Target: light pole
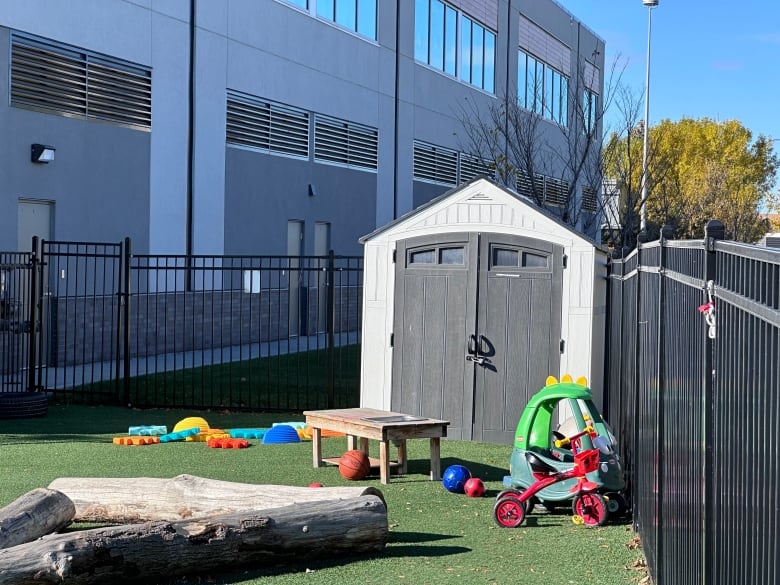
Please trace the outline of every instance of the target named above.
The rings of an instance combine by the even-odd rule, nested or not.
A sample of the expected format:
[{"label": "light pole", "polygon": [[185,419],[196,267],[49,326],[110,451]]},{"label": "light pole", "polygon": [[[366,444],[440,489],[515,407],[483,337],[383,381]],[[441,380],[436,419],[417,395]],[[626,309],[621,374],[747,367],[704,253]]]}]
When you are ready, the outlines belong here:
[{"label": "light pole", "polygon": [[659,0],[642,0],[644,6],[648,7],[647,59],[646,64],[645,100],[643,148],[641,190],[640,215],[640,232],[646,231],[646,217],[648,150],[649,112],[650,80],[651,33],[652,27],[652,9],[658,5]]}]

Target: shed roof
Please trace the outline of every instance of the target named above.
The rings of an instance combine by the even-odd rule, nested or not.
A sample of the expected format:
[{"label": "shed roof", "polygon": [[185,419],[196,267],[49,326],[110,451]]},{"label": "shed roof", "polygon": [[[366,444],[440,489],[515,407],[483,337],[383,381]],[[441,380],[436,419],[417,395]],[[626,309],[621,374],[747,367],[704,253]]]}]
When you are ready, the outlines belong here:
[{"label": "shed roof", "polygon": [[457,202],[457,196],[465,191],[480,191],[480,185],[484,186],[485,191],[499,192],[511,198],[512,202],[522,208],[526,213],[538,215],[553,223],[573,236],[588,244],[593,246],[606,253],[606,249],[590,237],[576,230],[548,211],[538,206],[530,199],[486,177],[478,177],[468,182],[453,188],[375,230],[359,239],[359,243],[365,243],[428,211],[437,206],[446,206],[445,201],[452,199],[453,203]]}]

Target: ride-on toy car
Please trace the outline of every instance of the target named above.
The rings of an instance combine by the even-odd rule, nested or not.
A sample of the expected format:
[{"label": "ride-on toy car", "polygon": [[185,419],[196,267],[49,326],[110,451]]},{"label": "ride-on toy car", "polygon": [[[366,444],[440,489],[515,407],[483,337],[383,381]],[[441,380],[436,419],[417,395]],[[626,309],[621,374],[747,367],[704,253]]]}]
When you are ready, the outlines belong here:
[{"label": "ride-on toy car", "polygon": [[[560,383],[550,375],[545,387],[532,397],[520,418],[515,435],[514,447],[510,460],[510,475],[504,477],[505,490],[498,495],[494,512],[495,519],[502,526],[518,525],[523,521],[505,517],[512,514],[513,501],[503,502],[505,506],[499,506],[499,501],[506,498],[522,502],[524,513],[530,512],[536,503],[542,503],[548,510],[564,502],[572,502],[574,513],[582,518],[587,525],[602,524],[609,513],[623,513],[627,506],[621,491],[624,486],[623,476],[612,433],[593,402],[591,393],[584,378],[574,381],[566,374]],[[559,426],[556,422],[561,415],[569,415]],[[603,515],[593,508],[603,507],[605,511]]]}]

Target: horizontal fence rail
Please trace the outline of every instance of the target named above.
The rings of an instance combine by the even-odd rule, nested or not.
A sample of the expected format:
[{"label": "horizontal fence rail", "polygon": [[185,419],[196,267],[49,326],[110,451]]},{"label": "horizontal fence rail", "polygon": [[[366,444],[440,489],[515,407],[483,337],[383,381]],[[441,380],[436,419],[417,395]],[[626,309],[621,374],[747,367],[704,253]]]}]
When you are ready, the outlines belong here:
[{"label": "horizontal fence rail", "polygon": [[[119,243],[33,241],[34,254],[3,255],[0,333],[2,390],[17,389],[38,389],[79,402],[124,404],[137,407],[186,407],[289,411],[358,405],[363,263],[361,258],[331,254],[324,256],[210,256],[132,255],[130,240]],[[30,323],[36,323],[36,334],[30,334]]]},{"label": "horizontal fence rail", "polygon": [[635,528],[639,532],[654,582],[658,585],[758,583],[780,583],[777,565],[780,509],[777,505],[778,451],[774,438],[780,429],[778,368],[780,363],[780,251],[723,241],[723,225],[710,221],[703,241],[667,241],[642,244],[628,257],[610,262],[607,377],[607,416],[616,429],[633,507]]}]

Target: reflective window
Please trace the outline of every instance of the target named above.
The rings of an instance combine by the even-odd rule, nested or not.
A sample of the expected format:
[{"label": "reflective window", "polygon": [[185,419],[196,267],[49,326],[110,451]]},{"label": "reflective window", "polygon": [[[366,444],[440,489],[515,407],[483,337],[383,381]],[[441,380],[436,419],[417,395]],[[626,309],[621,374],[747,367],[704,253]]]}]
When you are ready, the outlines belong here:
[{"label": "reflective window", "polygon": [[452,248],[444,248],[440,249],[440,264],[455,265],[464,265],[464,249],[461,247],[454,247]]},{"label": "reflective window", "polygon": [[[495,33],[468,17],[462,12],[440,0],[415,0],[415,58],[437,69],[487,91],[494,92],[495,80]],[[458,39],[458,27],[461,32]]]},{"label": "reflective window", "polygon": [[307,9],[308,7],[308,0],[287,0],[288,3],[298,6],[302,8]]},{"label": "reflective window", "polygon": [[493,266],[500,267],[518,267],[519,253],[517,250],[506,249],[502,248],[493,248]]},{"label": "reflective window", "polygon": [[429,249],[431,250],[424,250],[410,253],[410,264],[434,264],[436,261],[435,250]]},{"label": "reflective window", "polygon": [[[316,15],[325,20],[331,21],[347,29],[358,33],[376,41],[377,0],[316,0]],[[297,0],[292,3],[305,7],[305,0]]]},{"label": "reflective window", "polygon": [[586,89],[583,95],[583,131],[590,134],[595,128],[598,116],[598,94]]},{"label": "reflective window", "polygon": [[547,255],[542,255],[536,254],[529,252],[523,252],[522,261],[522,267],[547,268]]},{"label": "reflective window", "polygon": [[568,78],[552,67],[519,49],[518,54],[518,105],[536,113],[563,126],[568,126]]}]

